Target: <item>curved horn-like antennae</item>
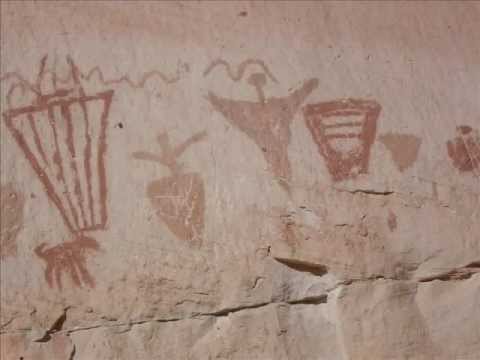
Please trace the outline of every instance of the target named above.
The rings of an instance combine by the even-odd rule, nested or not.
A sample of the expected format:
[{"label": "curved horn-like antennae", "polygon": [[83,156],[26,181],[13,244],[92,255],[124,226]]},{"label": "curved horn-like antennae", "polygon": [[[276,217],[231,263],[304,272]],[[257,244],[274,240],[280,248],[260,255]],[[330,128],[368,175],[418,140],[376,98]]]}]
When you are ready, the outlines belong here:
[{"label": "curved horn-like antennae", "polygon": [[163,162],[162,158],[158,156],[148,152],[138,151],[139,152],[135,152],[132,154],[134,158],[140,160],[144,160],[151,161],[163,164]]},{"label": "curved horn-like antennae", "polygon": [[73,81],[75,85],[75,89],[78,90],[79,94],[82,96],[86,95],[85,94],[83,88],[80,81],[81,73],[71,57],[72,56],[67,55],[66,58],[69,65],[71,69],[71,74]]},{"label": "curved horn-like antennae", "polygon": [[178,146],[174,147],[170,145],[168,133],[165,132],[158,135],[157,140],[161,148],[160,156],[147,152],[139,151],[132,154],[135,159],[151,161],[162,164],[170,169],[174,173],[179,173],[181,169],[181,164],[177,163],[177,158],[192,144],[201,140],[207,135],[206,131],[202,131],[192,136]]},{"label": "curved horn-like antennae", "polygon": [[180,156],[186,149],[194,143],[200,141],[207,136],[207,132],[205,130],[195,134],[181,144],[174,148],[173,154],[175,158]]},{"label": "curved horn-like antennae", "polygon": [[134,158],[141,160],[153,161],[154,162],[159,163],[169,168],[173,172],[178,171],[180,167],[176,161],[176,157],[174,153],[174,149],[170,146],[168,134],[165,132],[158,135],[157,140],[160,146],[161,150],[159,156],[151,153],[142,151],[133,153]]},{"label": "curved horn-like antennae", "polygon": [[164,133],[160,133],[157,137],[157,142],[159,143],[162,153],[162,157],[163,157],[167,156],[173,152],[173,150],[170,144],[169,136],[167,132],[162,132]]},{"label": "curved horn-like antennae", "polygon": [[57,91],[57,68],[58,58],[56,54],[54,57],[53,67],[53,71],[51,71],[52,79],[53,90],[56,91]]},{"label": "curved horn-like antennae", "polygon": [[79,73],[78,69],[75,64],[72,58],[68,55],[67,54],[66,58],[69,65],[71,69],[71,72],[73,80],[76,84],[80,84]]},{"label": "curved horn-like antennae", "polygon": [[36,255],[42,258],[46,258],[46,255],[44,249],[47,244],[45,243],[41,243],[41,244],[36,247],[35,247],[34,251]]},{"label": "curved horn-like antennae", "polygon": [[247,82],[255,88],[260,102],[262,103],[265,102],[265,95],[263,89],[266,83],[266,78],[265,74],[261,73],[254,73],[248,78]]},{"label": "curved horn-like antennae", "polygon": [[47,59],[49,55],[45,55],[41,58],[39,72],[37,76],[36,85],[36,86],[38,93],[36,93],[40,96],[42,95],[41,88],[41,84],[43,77],[45,73]]},{"label": "curved horn-like antennae", "polygon": [[212,70],[218,66],[222,66],[226,68],[225,69],[228,75],[233,81],[237,82],[243,78],[244,73],[246,69],[249,65],[257,65],[261,67],[264,72],[273,82],[278,83],[278,81],[270,71],[267,66],[263,61],[256,59],[248,59],[239,64],[237,68],[237,72],[232,71],[231,67],[229,63],[222,59],[217,59],[211,63],[203,73],[204,77],[208,75]]}]

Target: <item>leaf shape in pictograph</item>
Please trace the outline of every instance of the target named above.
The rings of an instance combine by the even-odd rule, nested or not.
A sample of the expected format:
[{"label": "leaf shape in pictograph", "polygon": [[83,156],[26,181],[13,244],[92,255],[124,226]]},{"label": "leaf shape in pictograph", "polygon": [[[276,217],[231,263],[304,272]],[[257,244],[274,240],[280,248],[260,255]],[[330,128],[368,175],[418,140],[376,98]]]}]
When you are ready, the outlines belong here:
[{"label": "leaf shape in pictograph", "polygon": [[199,239],[203,230],[204,224],[204,209],[205,199],[203,179],[196,173],[185,173],[163,178],[150,183],[147,189],[147,194],[155,209],[158,216],[177,237],[181,239],[193,241]]}]

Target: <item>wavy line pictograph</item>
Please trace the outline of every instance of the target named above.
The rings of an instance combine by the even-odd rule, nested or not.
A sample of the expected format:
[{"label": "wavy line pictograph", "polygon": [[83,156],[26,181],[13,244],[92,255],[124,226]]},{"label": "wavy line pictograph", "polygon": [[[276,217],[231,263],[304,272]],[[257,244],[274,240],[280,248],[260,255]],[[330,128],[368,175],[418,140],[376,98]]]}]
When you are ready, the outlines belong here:
[{"label": "wavy line pictograph", "polygon": [[252,65],[256,65],[260,66],[267,76],[274,82],[278,83],[278,81],[275,77],[270,71],[267,66],[262,60],[256,59],[248,59],[240,63],[237,68],[236,74],[232,69],[229,63],[222,59],[217,59],[212,62],[203,73],[204,77],[210,74],[215,68],[220,67],[224,67],[228,75],[233,81],[237,82],[241,80],[248,66]]},{"label": "wavy line pictograph", "polygon": [[[103,86],[118,85],[124,83],[134,89],[144,88],[148,80],[157,79],[167,84],[172,84],[177,82],[182,78],[183,68],[187,68],[185,64],[178,66],[175,75],[167,75],[158,70],[153,70],[143,73],[137,81],[125,74],[118,78],[107,79],[98,65],[86,72],[82,71],[77,66],[78,74],[80,80],[89,81],[96,75],[98,80]],[[38,80],[46,75],[50,75],[55,85],[70,85],[74,79],[71,73],[63,79],[58,77],[55,71],[45,70],[45,65],[47,58],[46,54],[41,60],[41,73],[37,78],[36,83],[31,83],[23,77],[20,73],[15,71],[6,73],[0,77],[0,83],[11,79],[15,80],[6,93],[7,105],[11,106],[11,96],[16,89],[20,88],[23,95],[27,89],[39,96],[41,95],[40,84]]]}]

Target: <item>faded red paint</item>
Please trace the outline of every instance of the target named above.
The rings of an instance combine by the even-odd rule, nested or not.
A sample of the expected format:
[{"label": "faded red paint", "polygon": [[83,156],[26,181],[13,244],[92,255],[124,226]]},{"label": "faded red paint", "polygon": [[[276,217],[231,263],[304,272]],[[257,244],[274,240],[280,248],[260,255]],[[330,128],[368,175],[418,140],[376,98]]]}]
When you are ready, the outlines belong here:
[{"label": "faded red paint", "polygon": [[17,244],[16,240],[19,233],[23,229],[25,197],[24,194],[20,191],[11,183],[8,183],[0,187],[0,260],[3,260],[10,256],[15,256],[17,253]]},{"label": "faded red paint", "polygon": [[167,226],[172,233],[180,239],[190,241],[201,241],[204,225],[205,199],[203,180],[198,173],[184,173],[181,165],[177,160],[189,146],[201,140],[207,135],[204,131],[191,137],[181,144],[174,147],[170,145],[168,134],[164,133],[157,138],[161,148],[161,152],[160,156],[145,152],[135,152],[133,155],[136,159],[153,161],[165,166],[170,170],[171,176],[154,181],[149,184],[147,190],[147,195],[156,210],[158,216]]},{"label": "faded red paint", "polygon": [[340,181],[354,178],[361,174],[366,174],[368,170],[371,148],[374,142],[377,128],[377,120],[381,110],[381,106],[377,102],[358,99],[346,99],[307,105],[304,109],[304,114],[307,126],[318,148],[319,152],[327,162],[327,167],[334,181]]},{"label": "faded red paint", "polygon": [[61,291],[63,288],[62,275],[67,274],[75,286],[80,287],[83,285],[87,285],[91,287],[95,287],[95,280],[87,270],[86,261],[86,255],[89,250],[95,252],[99,250],[99,245],[95,239],[80,235],[72,241],[63,243],[47,249],[44,248],[48,245],[43,243],[36,247],[34,251],[37,256],[46,262],[45,279],[50,287],[58,287]]},{"label": "faded red paint", "polygon": [[457,126],[457,135],[454,139],[447,142],[447,148],[448,154],[452,161],[454,166],[461,172],[472,172],[480,168],[480,138],[479,131],[473,129],[469,126]]},{"label": "faded red paint", "polygon": [[[216,111],[220,112],[230,123],[246,135],[258,146],[276,179],[283,188],[290,192],[291,172],[291,166],[288,154],[288,148],[291,136],[290,125],[296,113],[303,102],[318,85],[318,79],[311,79],[307,81],[297,90],[288,96],[280,98],[266,98],[262,88],[266,85],[267,77],[275,81],[273,76],[265,65],[261,63],[264,73],[255,73],[250,76],[247,81],[257,92],[258,101],[254,102],[224,98],[209,92],[208,99]],[[239,65],[238,75],[233,74],[229,66],[224,62],[220,63],[226,67],[228,76],[235,81],[239,81],[242,77],[247,65],[258,64],[252,60],[248,60]],[[211,64],[206,74],[213,68]]]},{"label": "faded red paint", "polygon": [[[178,82],[181,78],[183,72],[189,72],[189,67],[187,63],[177,68],[175,75],[166,75],[158,70],[154,70],[143,73],[138,79],[133,79],[127,75],[123,75],[117,78],[106,78],[103,72],[98,66],[86,71],[82,71],[76,67],[76,78],[87,82],[94,79],[106,87],[117,85],[125,84],[134,89],[144,88],[147,83],[155,79],[167,84],[172,84]],[[62,79],[57,77],[50,71],[43,70],[39,75],[35,83],[31,83],[27,80],[18,72],[8,72],[0,77],[0,82],[5,82],[12,79],[15,83],[8,91],[6,97],[8,106],[12,107],[12,98],[14,90],[20,88],[24,94],[27,90],[37,95],[38,102],[44,102],[53,97],[63,97],[68,95],[73,90],[69,89],[58,89],[52,94],[41,94],[38,79],[49,74],[54,78],[57,85],[67,86],[75,81],[72,74]],[[45,57],[41,59],[44,64]]]},{"label": "faded red paint", "polygon": [[379,137],[379,139],[385,146],[390,152],[393,160],[398,169],[402,172],[413,165],[417,159],[421,143],[421,140],[417,137],[413,135],[403,134],[388,133]]},{"label": "faded red paint", "polygon": [[[45,72],[46,56],[42,60],[36,87],[37,101],[32,105],[8,110],[3,114],[7,127],[21,149],[43,185],[47,195],[57,208],[66,226],[74,236],[74,240],[68,244],[84,243],[80,239],[86,239],[83,232],[105,229],[107,222],[107,189],[105,165],[107,120],[113,95],[113,89],[93,95],[86,95],[80,85],[80,72],[71,59],[67,57],[71,70],[71,74],[74,84],[71,89],[56,89],[50,94],[41,94],[40,84]],[[63,250],[73,252],[81,250],[79,246],[53,247],[48,258],[58,255],[61,263],[66,258],[75,258],[76,254],[62,255]],[[92,117],[90,107],[101,105],[101,110],[96,119]],[[59,82],[54,75],[54,86]],[[87,285],[93,284],[93,281],[85,281]],[[38,130],[41,126],[43,133]],[[80,285],[75,280],[75,285]],[[82,254],[77,255],[82,258]]]},{"label": "faded red paint", "polygon": [[397,227],[397,217],[393,211],[389,210],[387,221],[388,226],[391,232],[395,231]]}]

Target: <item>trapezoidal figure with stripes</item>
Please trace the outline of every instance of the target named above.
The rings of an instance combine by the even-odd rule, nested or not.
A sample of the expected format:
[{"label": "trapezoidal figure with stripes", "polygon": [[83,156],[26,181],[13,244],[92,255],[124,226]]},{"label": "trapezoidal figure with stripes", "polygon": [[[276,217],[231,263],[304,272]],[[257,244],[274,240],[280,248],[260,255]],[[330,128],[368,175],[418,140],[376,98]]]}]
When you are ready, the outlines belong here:
[{"label": "trapezoidal figure with stripes", "polygon": [[351,98],[306,105],[303,110],[306,123],[319,152],[326,161],[327,168],[335,182],[354,179],[360,174],[364,174],[368,172],[371,148],[375,140],[378,118],[382,107],[376,101]]},{"label": "trapezoidal figure with stripes", "polygon": [[62,289],[62,277],[66,273],[76,287],[86,286],[95,287],[95,279],[87,269],[87,251],[98,251],[100,247],[97,241],[89,233],[93,231],[105,230],[107,222],[107,186],[105,160],[107,147],[106,138],[108,117],[114,91],[110,90],[90,95],[85,94],[80,82],[80,72],[70,57],[67,57],[72,85],[68,87],[58,87],[59,82],[54,82],[54,90],[48,94],[42,94],[40,85],[46,73],[46,55],[42,60],[35,90],[37,99],[30,105],[10,109],[3,113],[7,127],[41,182],[47,195],[59,212],[66,226],[72,235],[72,239],[48,248],[46,243],[39,244],[34,251],[46,263],[45,278],[49,286]]}]

